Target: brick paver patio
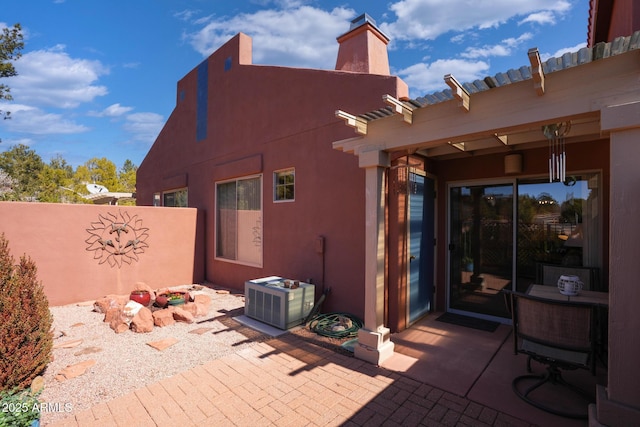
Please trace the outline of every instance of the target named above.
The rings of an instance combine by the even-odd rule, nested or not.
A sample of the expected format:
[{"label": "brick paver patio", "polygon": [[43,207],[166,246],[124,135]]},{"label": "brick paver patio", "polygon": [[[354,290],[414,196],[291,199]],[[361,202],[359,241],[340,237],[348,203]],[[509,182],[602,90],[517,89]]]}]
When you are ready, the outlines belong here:
[{"label": "brick paver patio", "polygon": [[319,346],[292,333],[281,336],[202,365],[71,416],[52,424],[47,424],[45,417],[43,424],[57,427],[72,426],[267,426],[499,426],[531,426],[527,422],[393,372]]}]

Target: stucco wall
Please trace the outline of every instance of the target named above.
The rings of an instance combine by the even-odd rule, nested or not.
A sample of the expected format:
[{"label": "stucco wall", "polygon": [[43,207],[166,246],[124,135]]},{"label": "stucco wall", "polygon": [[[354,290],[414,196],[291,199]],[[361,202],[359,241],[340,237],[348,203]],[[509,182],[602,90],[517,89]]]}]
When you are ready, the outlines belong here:
[{"label": "stucco wall", "polygon": [[[245,280],[274,275],[303,280],[312,279],[316,286],[316,300],[320,297],[323,287],[332,289],[323,306],[323,311],[344,311],[363,317],[364,307],[364,171],[358,167],[358,159],[333,149],[331,142],[356,135],[335,114],[336,106],[347,111],[366,111],[380,107],[383,94],[399,97],[406,95],[406,85],[396,77],[348,72],[251,65],[250,54],[250,38],[240,33],[206,59],[208,78],[206,86],[208,97],[205,103],[198,95],[205,85],[197,76],[204,68],[200,64],[178,82],[177,106],[137,171],[137,202],[142,205],[152,205],[154,193],[167,191],[179,187],[188,187],[188,204],[206,212],[206,279],[222,286],[243,290]],[[262,226],[262,268],[216,259],[216,182],[255,175],[262,176],[263,215]],[[295,167],[295,200],[281,203],[273,201],[273,172]],[[197,134],[199,115],[206,111],[206,138],[199,139]],[[324,251],[320,242],[324,238]]]},{"label": "stucco wall", "polygon": [[197,209],[117,206],[77,205],[37,203],[0,202],[0,231],[9,242],[10,251],[17,263],[21,255],[26,254],[35,262],[50,305],[54,306],[89,300],[111,293],[123,294],[130,292],[137,282],[144,282],[153,288],[200,282],[203,280],[202,245],[197,231],[201,221]]}]

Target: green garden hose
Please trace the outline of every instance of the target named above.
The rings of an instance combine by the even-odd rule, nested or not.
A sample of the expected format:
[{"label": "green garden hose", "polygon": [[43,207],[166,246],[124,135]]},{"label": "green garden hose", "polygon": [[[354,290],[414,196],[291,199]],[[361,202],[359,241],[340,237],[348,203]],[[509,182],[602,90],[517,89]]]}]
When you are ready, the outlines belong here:
[{"label": "green garden hose", "polygon": [[345,313],[328,313],[315,316],[309,323],[309,329],[320,335],[333,338],[349,338],[357,336],[357,331],[363,326],[363,322],[353,315]]}]

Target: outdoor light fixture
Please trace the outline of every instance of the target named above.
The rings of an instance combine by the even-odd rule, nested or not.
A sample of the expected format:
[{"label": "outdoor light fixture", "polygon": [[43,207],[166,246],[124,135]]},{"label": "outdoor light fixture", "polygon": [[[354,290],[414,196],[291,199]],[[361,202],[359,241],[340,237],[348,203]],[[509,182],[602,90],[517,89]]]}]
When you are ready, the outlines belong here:
[{"label": "outdoor light fixture", "polygon": [[522,154],[518,153],[511,154],[505,155],[504,160],[504,171],[506,175],[513,174],[518,174],[522,173],[523,162],[523,158]]},{"label": "outdoor light fixture", "polygon": [[569,121],[565,122],[542,126],[543,135],[549,140],[549,157],[548,161],[549,165],[549,182],[564,182],[566,178],[566,162],[565,137],[569,132],[572,124]]}]

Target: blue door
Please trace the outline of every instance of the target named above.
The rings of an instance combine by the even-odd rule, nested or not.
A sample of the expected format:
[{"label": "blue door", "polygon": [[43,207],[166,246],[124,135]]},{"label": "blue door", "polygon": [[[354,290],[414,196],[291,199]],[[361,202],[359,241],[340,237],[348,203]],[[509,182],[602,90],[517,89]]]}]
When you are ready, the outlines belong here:
[{"label": "blue door", "polygon": [[408,291],[408,317],[410,324],[431,310],[434,285],[434,252],[435,248],[434,221],[435,195],[434,180],[418,173],[410,172],[409,177],[409,192],[408,231],[409,248],[408,274],[409,278]]}]

